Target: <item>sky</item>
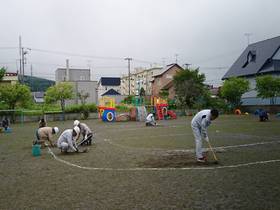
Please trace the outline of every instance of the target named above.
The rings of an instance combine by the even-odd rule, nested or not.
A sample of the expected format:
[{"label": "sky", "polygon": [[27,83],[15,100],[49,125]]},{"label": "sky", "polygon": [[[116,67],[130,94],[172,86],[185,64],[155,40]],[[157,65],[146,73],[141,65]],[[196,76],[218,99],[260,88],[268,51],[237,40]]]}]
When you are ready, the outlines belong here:
[{"label": "sky", "polygon": [[19,68],[19,36],[21,36],[23,49],[27,52],[26,57],[25,74],[30,75],[32,65],[32,75],[55,80],[55,70],[60,67],[65,67],[66,59],[69,59],[70,67],[77,68],[91,68],[92,79],[97,80],[102,76],[120,76],[128,72],[127,61],[123,58],[132,57],[131,68],[149,68],[153,66],[161,66],[176,62],[183,67],[189,63],[191,68],[199,67],[201,72],[205,74],[207,83],[217,85],[221,83],[221,78],[246,47],[248,43],[252,43],[280,35],[279,23],[280,19],[280,1],[276,0],[23,0],[0,0],[1,4],[0,23],[0,66],[7,67],[9,72],[16,72]]}]

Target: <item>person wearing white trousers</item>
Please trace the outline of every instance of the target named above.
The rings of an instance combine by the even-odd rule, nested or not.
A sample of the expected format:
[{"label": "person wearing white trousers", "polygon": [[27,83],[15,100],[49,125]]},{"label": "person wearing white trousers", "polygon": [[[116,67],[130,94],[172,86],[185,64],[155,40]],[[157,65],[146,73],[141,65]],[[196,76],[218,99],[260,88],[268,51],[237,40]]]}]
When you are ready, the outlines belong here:
[{"label": "person wearing white trousers", "polygon": [[78,152],[78,148],[76,143],[76,139],[80,138],[79,137],[80,131],[79,127],[76,126],[72,129],[68,129],[66,130],[62,133],[57,141],[57,146],[60,150],[61,148],[61,152],[67,152],[71,151],[74,152]]},{"label": "person wearing white trousers", "polygon": [[198,162],[204,162],[206,161],[206,157],[203,156],[202,143],[202,139],[203,139],[208,142],[209,140],[207,133],[207,127],[210,126],[211,122],[212,121],[216,119],[219,115],[219,114],[218,110],[214,109],[210,110],[211,109],[206,109],[197,113],[194,117],[191,122],[191,125],[194,137],[195,137],[196,151],[196,157]]}]

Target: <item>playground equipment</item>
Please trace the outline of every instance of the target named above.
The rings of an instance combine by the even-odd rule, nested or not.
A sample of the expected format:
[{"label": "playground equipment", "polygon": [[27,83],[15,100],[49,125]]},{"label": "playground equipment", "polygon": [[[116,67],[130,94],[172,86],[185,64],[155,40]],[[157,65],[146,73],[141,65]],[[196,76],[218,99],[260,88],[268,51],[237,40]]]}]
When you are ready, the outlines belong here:
[{"label": "playground equipment", "polygon": [[158,120],[162,120],[169,116],[172,119],[176,119],[177,117],[175,112],[171,110],[168,110],[168,104],[166,100],[159,97],[154,97],[151,99],[151,103],[154,107],[154,110],[156,114],[156,116]]},{"label": "playground equipment", "polygon": [[99,118],[103,120],[101,121],[107,122],[111,122],[115,121],[116,117],[115,99],[114,98],[106,97],[102,97],[99,101],[98,111],[99,113]]}]

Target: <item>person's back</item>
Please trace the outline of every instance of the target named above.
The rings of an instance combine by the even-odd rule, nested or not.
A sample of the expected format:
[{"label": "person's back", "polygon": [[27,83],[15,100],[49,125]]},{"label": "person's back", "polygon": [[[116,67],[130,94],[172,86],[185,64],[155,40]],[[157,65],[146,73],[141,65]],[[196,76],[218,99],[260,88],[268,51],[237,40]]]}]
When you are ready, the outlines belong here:
[{"label": "person's back", "polygon": [[45,140],[49,139],[50,136],[52,136],[53,130],[53,128],[51,127],[42,127],[38,129],[38,133],[40,140]]},{"label": "person's back", "polygon": [[72,129],[67,129],[62,133],[57,141],[57,147],[62,150],[60,151],[68,152],[69,150],[69,149],[73,151],[78,151],[75,139],[74,138],[79,136],[80,131],[79,127],[76,126]]},{"label": "person's back", "polygon": [[202,122],[206,121],[207,125],[205,126],[209,126],[211,123],[211,118],[210,120],[211,115],[211,111],[210,109],[207,109],[203,110],[197,113],[193,118],[191,122],[192,126],[197,126],[201,127],[202,126]]},{"label": "person's back", "polygon": [[64,142],[68,142],[68,139],[72,139],[73,138],[72,135],[72,129],[67,129],[64,131],[63,132],[60,136],[57,142],[57,144]]},{"label": "person's back", "polygon": [[80,133],[81,131],[81,134],[85,136],[87,134],[92,133],[91,129],[84,123],[80,123],[79,126],[80,130],[81,129]]}]

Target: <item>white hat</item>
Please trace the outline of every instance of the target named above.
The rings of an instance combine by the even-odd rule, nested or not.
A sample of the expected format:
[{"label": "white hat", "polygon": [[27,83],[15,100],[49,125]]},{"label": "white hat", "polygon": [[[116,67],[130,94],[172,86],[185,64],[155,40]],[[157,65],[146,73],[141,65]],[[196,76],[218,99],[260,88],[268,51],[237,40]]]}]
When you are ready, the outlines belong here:
[{"label": "white hat", "polygon": [[56,135],[59,131],[59,128],[58,127],[54,127],[53,129]]},{"label": "white hat", "polygon": [[78,120],[75,120],[73,126],[78,126],[80,123]]},{"label": "white hat", "polygon": [[77,134],[78,136],[80,132],[80,128],[77,126],[76,125],[73,129]]}]

